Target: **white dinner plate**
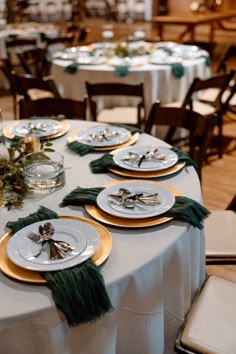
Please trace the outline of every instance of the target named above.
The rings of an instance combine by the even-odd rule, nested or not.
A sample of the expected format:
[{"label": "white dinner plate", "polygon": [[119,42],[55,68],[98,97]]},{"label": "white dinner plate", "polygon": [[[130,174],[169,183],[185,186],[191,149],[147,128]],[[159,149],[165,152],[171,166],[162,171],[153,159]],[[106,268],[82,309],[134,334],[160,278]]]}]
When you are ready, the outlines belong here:
[{"label": "white dinner plate", "polygon": [[[55,120],[51,119],[32,119],[32,120],[21,122],[10,129],[12,134],[20,137],[24,137],[29,134],[32,135],[40,137],[45,137],[54,134],[58,133],[62,128],[62,124],[59,122]],[[29,123],[32,123],[34,126],[41,125],[45,131],[37,130],[31,133],[27,128]]]},{"label": "white dinner plate", "polygon": [[60,52],[56,53],[53,57],[55,59],[70,60],[76,59],[78,56],[78,52],[72,52],[68,53],[64,52]]},{"label": "white dinner plate", "polygon": [[[121,144],[129,140],[131,136],[131,134],[127,129],[114,126],[109,126],[103,125],[105,126],[96,126],[85,129],[78,132],[76,138],[77,141],[84,144],[93,146],[98,147],[103,147],[117,145]],[[94,135],[98,135],[102,133],[107,128],[109,132],[114,135],[108,140],[98,141],[91,141],[91,137]]]},{"label": "white dinner plate", "polygon": [[169,42],[171,41],[167,42],[167,41],[165,42],[157,42],[156,45],[157,48],[164,48],[172,50],[172,49],[177,46],[179,45],[175,42]]},{"label": "white dinner plate", "polygon": [[[79,264],[91,257],[96,251],[98,247],[100,239],[98,233],[94,228],[87,224],[77,220],[57,219],[50,220],[45,220],[27,226],[13,235],[7,245],[7,253],[10,260],[17,265],[23,268],[35,271],[52,271],[69,268]],[[31,232],[38,234],[39,225],[43,225],[48,222],[52,223],[55,228],[55,233],[53,237],[54,240],[64,241],[70,244],[75,249],[69,253],[62,259],[51,260],[49,256],[48,249],[49,249],[48,245],[44,246],[44,251],[37,257],[34,256],[41,250],[41,244],[36,243],[26,236]]]},{"label": "white dinner plate", "polygon": [[174,57],[167,54],[165,57],[165,55],[153,54],[154,55],[150,55],[149,59],[149,63],[151,64],[160,65],[168,65],[173,64],[177,62],[179,62],[179,58]]},{"label": "white dinner plate", "polygon": [[76,60],[77,63],[83,65],[99,65],[103,64],[108,60],[104,57],[97,56],[84,56],[86,57],[80,56],[82,57],[78,57]]},{"label": "white dinner plate", "polygon": [[142,55],[144,56],[127,57],[123,58],[121,57],[115,56],[109,59],[107,63],[112,66],[138,66],[146,64],[148,60],[148,56],[146,55]]},{"label": "white dinner plate", "polygon": [[[157,171],[165,169],[174,166],[178,161],[178,155],[170,149],[164,147],[146,146],[142,146],[138,147],[132,146],[134,147],[129,147],[121,149],[114,151],[113,159],[116,164],[121,167],[128,170],[139,171]],[[154,150],[156,148],[158,148],[158,154],[165,156],[165,160],[158,160],[154,159],[146,160],[144,159],[140,166],[138,166],[138,161],[127,160],[125,159],[130,157],[132,153],[140,155],[148,154],[147,153]]]},{"label": "white dinner plate", "polygon": [[197,46],[193,45],[179,45],[173,48],[173,55],[176,56],[180,56],[184,59],[196,59],[201,57],[204,55],[208,55],[208,53]]},{"label": "white dinner plate", "polygon": [[[163,214],[168,210],[174,205],[175,199],[174,195],[168,190],[160,185],[147,182],[132,182],[127,182],[118,184],[107,188],[100,192],[97,198],[97,204],[100,209],[109,214],[114,216],[127,218],[138,219],[152,217]],[[130,209],[120,205],[118,205],[111,201],[110,194],[117,194],[120,188],[125,188],[133,194],[140,193],[144,193],[144,195],[155,193],[158,193],[158,199],[160,203],[153,205],[147,205],[136,203],[134,209]]]}]

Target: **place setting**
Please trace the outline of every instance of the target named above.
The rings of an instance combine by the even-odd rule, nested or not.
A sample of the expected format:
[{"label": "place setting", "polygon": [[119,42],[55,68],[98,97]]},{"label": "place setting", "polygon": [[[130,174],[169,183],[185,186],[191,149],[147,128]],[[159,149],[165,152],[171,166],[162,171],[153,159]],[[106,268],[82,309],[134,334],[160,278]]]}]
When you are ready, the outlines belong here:
[{"label": "place setting", "polygon": [[92,220],[75,216],[62,216],[57,219],[52,219],[36,222],[26,226],[14,233],[14,237],[12,237],[12,232],[7,232],[2,238],[0,242],[0,266],[2,271],[7,275],[20,281],[36,283],[45,283],[48,281],[42,276],[41,272],[53,271],[70,268],[80,264],[91,258],[97,266],[102,265],[109,256],[112,248],[112,239],[108,230],[103,226]]},{"label": "place setting", "polygon": [[[113,308],[110,302],[99,267],[104,263],[109,256],[112,248],[112,239],[108,230],[103,226],[92,220],[75,216],[59,215],[52,210],[42,206],[35,212],[24,218],[7,222],[6,227],[9,231],[3,236],[0,242],[0,263],[1,271],[11,278],[24,282],[47,285],[51,290],[56,305],[64,314],[70,326],[77,325],[97,318]],[[74,301],[78,306],[78,311],[72,310]],[[93,299],[94,307],[90,307],[88,298]]]},{"label": "place setting", "polygon": [[97,188],[86,188],[78,187],[65,196],[60,204],[60,207],[71,206],[83,206],[88,214],[96,220],[105,224],[125,228],[141,228],[154,226],[163,224],[175,218],[179,220],[187,222],[200,229],[202,228],[202,221],[209,213],[205,208],[195,201],[189,198],[182,196],[180,192],[171,186],[163,183],[143,180],[128,180],[116,181]]},{"label": "place setting", "polygon": [[176,152],[175,152],[169,148],[161,147],[146,146],[140,147],[135,146],[127,148],[119,149],[112,152],[114,162],[118,168],[107,168],[112,172],[119,175],[130,177],[147,178],[160,177],[170,175],[175,173],[181,170],[185,166],[185,162],[179,162],[179,158]]},{"label": "place setting", "polygon": [[111,172],[120,176],[136,178],[143,178],[147,179],[168,176],[180,172],[184,167],[193,166],[197,171],[197,167],[195,163],[186,152],[182,151],[175,147],[152,146],[148,145],[146,146],[133,146],[116,149],[109,153],[104,154],[103,156],[90,162],[90,168],[93,173],[100,173]]},{"label": "place setting", "polygon": [[92,126],[85,129],[77,129],[70,133],[67,139],[67,146],[82,156],[92,151],[110,151],[118,148],[123,147],[129,146],[135,143],[138,139],[142,131],[138,128],[119,125],[100,125],[96,126]]},{"label": "place setting", "polygon": [[34,117],[29,120],[22,120],[15,122],[10,123],[4,127],[4,134],[5,138],[11,140],[17,137],[22,138],[28,136],[35,136],[43,140],[48,139],[53,139],[61,136],[67,133],[70,127],[70,125],[63,116],[61,117],[53,119],[47,118]]}]

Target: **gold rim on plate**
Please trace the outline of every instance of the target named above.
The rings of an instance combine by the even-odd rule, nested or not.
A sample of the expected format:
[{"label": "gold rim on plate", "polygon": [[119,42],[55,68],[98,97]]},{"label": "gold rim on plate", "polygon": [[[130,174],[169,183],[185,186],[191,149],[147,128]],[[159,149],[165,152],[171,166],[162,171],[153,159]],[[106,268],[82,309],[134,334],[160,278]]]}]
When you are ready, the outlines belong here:
[{"label": "gold rim on plate", "polygon": [[[57,133],[42,137],[39,138],[43,140],[52,139],[62,136],[67,133],[70,128],[70,125],[68,121],[66,120],[61,120],[63,121],[59,121],[59,122],[62,126],[61,130],[58,132]],[[21,120],[14,121],[16,122],[11,123],[3,128],[4,133],[4,137],[11,140],[16,136],[12,133],[12,128],[19,124],[20,121],[21,123]]]},{"label": "gold rim on plate", "polygon": [[[145,179],[160,177],[167,176],[175,173],[183,169],[186,164],[185,162],[178,162],[173,166],[169,167],[162,170],[152,171],[138,171],[130,170],[117,166],[117,168],[108,168],[108,170],[115,174],[126,177],[143,178],[147,178]],[[114,155],[123,149],[117,149],[112,152],[112,155]]]},{"label": "gold rim on plate", "polygon": [[[12,235],[11,232],[7,232],[0,241],[0,270],[5,274],[10,277],[20,281],[35,283],[46,283],[46,281],[39,273],[35,271],[31,271],[20,267],[11,262],[7,255],[7,244],[9,240]],[[91,257],[97,266],[102,265],[106,260],[110,254],[112,247],[112,239],[110,234],[108,230],[102,225],[93,220],[90,220],[82,217],[76,216],[61,215],[60,218],[68,219],[77,220],[81,221],[93,227],[99,233],[100,240],[98,248],[92,257]]]},{"label": "gold rim on plate", "polygon": [[[136,132],[125,142],[121,144],[119,144],[103,147],[94,147],[93,150],[96,151],[110,151],[119,148],[127,147],[134,144],[139,138],[140,134],[141,133]],[[70,133],[67,139],[68,143],[73,143],[71,142],[77,141],[77,134],[81,131],[85,129],[83,128],[79,128],[81,129],[77,129]]]},{"label": "gold rim on plate", "polygon": [[[140,228],[159,225],[167,222],[173,219],[173,217],[158,216],[142,219],[138,219],[122,218],[111,215],[101,210],[98,206],[92,205],[85,205],[85,209],[90,216],[99,221],[109,225],[128,228]],[[151,184],[159,185],[167,189],[172,192],[174,196],[178,196],[181,194],[176,189],[171,186],[159,182],[149,181],[150,185]],[[132,182],[137,182],[137,180],[124,180],[122,181],[116,181],[105,185],[102,187],[108,187],[121,184],[128,182],[128,183]],[[148,182],[145,180],[138,180],[138,182]]]},{"label": "gold rim on plate", "polygon": [[117,169],[113,168],[108,168],[108,170],[115,174],[122,176],[129,177],[144,178],[148,179],[151,178],[162,177],[170,175],[175,173],[183,169],[185,165],[185,162],[181,162],[169,168],[157,171],[136,171],[126,170],[121,168]]}]

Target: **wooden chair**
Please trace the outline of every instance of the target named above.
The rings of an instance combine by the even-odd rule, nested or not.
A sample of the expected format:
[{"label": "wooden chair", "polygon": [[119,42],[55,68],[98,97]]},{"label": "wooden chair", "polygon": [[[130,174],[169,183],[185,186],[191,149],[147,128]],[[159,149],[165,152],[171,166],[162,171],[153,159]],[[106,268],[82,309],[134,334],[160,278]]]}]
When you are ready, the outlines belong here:
[{"label": "wooden chair", "polygon": [[[144,92],[144,88],[143,83],[137,84],[136,85],[121,83],[94,83],[85,82],[86,86],[89,105],[90,110],[92,118],[95,121],[109,123],[121,123],[142,127],[145,121],[145,113]],[[98,112],[98,101],[96,101],[96,98],[107,98],[111,99],[117,97],[122,98],[130,98],[135,99],[137,103],[129,107],[113,106],[113,104],[111,108],[106,108]]]},{"label": "wooden chair", "polygon": [[29,100],[33,100],[43,98],[59,98],[61,97],[53,79],[51,77],[47,77],[40,79],[27,74],[23,75],[16,74],[15,72],[11,72],[11,81],[12,89],[11,89],[14,101],[15,119],[19,118],[18,103],[19,99],[23,97],[25,99]]},{"label": "wooden chair", "polygon": [[199,47],[199,48],[204,50],[208,52],[210,56],[211,60],[213,58],[214,52],[216,46],[216,42],[197,41],[191,41],[190,40],[182,42],[187,45],[191,45]]},{"label": "wooden chair", "polygon": [[236,264],[236,244],[235,240],[236,220],[236,194],[235,194],[225,209],[226,210],[213,210],[210,215],[205,221],[204,226],[206,245],[206,264]]},{"label": "wooden chair", "polygon": [[65,31],[68,34],[73,34],[75,38],[74,40],[74,44],[77,45],[81,44],[81,42],[85,42],[87,39],[87,37],[91,31],[91,27],[85,24],[82,24],[70,22],[66,24]]},{"label": "wooden chair", "polygon": [[14,71],[12,66],[11,63],[8,58],[4,59],[1,59],[0,62],[0,69],[8,82],[9,86],[9,90],[13,100],[13,105],[14,117],[16,120],[17,116],[17,104],[15,90],[15,84],[12,76],[12,72]]},{"label": "wooden chair", "polygon": [[49,70],[49,66],[50,64],[47,58],[47,52],[45,48],[41,48],[37,47],[38,48],[34,48],[22,51],[17,53],[18,58],[25,73],[40,78],[48,74]]},{"label": "wooden chair", "polygon": [[185,321],[176,340],[174,349],[175,353],[184,354],[192,354],[209,353],[220,354],[224,353],[231,354],[235,354],[236,342],[235,330],[236,326],[235,300],[236,298],[236,283],[217,276],[208,277],[201,290],[200,294],[198,294],[189,312],[186,317]]},{"label": "wooden chair", "polygon": [[[217,122],[218,130],[217,145],[219,158],[223,157],[222,156],[222,141],[223,113],[223,95],[235,73],[234,69],[230,73],[222,74],[218,74],[214,75],[207,79],[195,78],[192,83],[183,101],[184,102],[176,102],[168,104],[167,106],[176,107],[186,107],[191,109],[201,114],[201,115],[208,116],[214,113],[217,115]],[[216,94],[211,102],[205,99],[203,94],[204,90],[208,90],[213,89]],[[168,140],[172,139],[176,130],[175,128],[169,130]],[[172,141],[175,143],[175,140]],[[226,108],[225,104],[224,108]]]},{"label": "wooden chair", "polygon": [[[180,107],[168,107],[160,106],[160,102],[155,102],[152,106],[146,123],[145,132],[160,137],[159,132],[161,127],[165,126],[172,128],[183,128],[188,131],[189,135],[188,153],[193,160],[197,163],[198,167],[200,180],[201,180],[201,172],[202,166],[206,156],[216,122],[216,118],[213,114],[207,118],[198,113],[186,108]],[[165,141],[171,143],[169,139],[167,134]]]},{"label": "wooden chair", "polygon": [[57,52],[59,50],[63,50],[64,48],[73,46],[75,39],[75,35],[72,33],[68,33],[66,34],[62,34],[56,37],[50,38],[46,38],[45,43],[45,47],[47,51],[51,53],[55,52],[55,48],[53,51],[53,47],[56,48]]},{"label": "wooden chair", "polygon": [[23,37],[25,38],[10,38],[5,41],[7,56],[9,62],[14,70],[20,73],[21,73],[25,72],[26,74],[25,70],[22,66],[17,55],[17,53],[22,52],[20,51],[31,49],[36,47],[37,45],[37,40],[34,38],[29,38]]},{"label": "wooden chair", "polygon": [[[236,45],[234,44],[229,44],[226,44],[218,61],[218,64],[216,70],[217,73],[224,72],[224,73],[229,72],[232,68],[232,66],[233,64],[233,68],[235,65],[236,49]],[[232,64],[231,66],[230,63],[232,62]]]},{"label": "wooden chair", "polygon": [[63,115],[67,118],[72,119],[79,119],[86,120],[86,109],[87,107],[85,98],[83,101],[78,101],[70,99],[60,98],[44,98],[42,99],[34,100],[20,99],[19,104],[20,119],[29,118],[33,116],[50,116]]},{"label": "wooden chair", "polygon": [[45,77],[41,79],[34,77],[30,75],[19,75],[13,72],[11,75],[12,77],[12,81],[14,82],[15,92],[17,94],[24,97],[26,99],[31,99],[31,100],[35,99],[44,98],[48,97],[61,98],[61,96],[54,81],[52,77]]}]

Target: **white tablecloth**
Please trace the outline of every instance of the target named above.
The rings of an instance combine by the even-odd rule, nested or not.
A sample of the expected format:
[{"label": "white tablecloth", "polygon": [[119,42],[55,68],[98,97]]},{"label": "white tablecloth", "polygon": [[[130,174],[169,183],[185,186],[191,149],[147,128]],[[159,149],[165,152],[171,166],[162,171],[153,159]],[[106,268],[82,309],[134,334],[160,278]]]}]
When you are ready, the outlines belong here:
[{"label": "white tablecloth", "polygon": [[[111,301],[115,310],[94,323],[68,328],[67,324],[61,321],[52,299],[49,289],[45,286],[17,282],[0,273],[0,333],[1,353],[6,354],[80,354],[168,354],[173,353],[173,347],[177,332],[192,301],[195,293],[205,277],[205,257],[203,232],[185,223],[174,221],[165,224],[148,228],[134,229],[107,227],[112,235],[113,245],[110,256],[101,269]],[[41,204],[63,215],[77,215],[90,218],[82,207],[68,207],[62,208],[58,206],[64,196],[77,186],[88,187],[96,187],[121,178],[110,173],[93,175],[88,166],[90,161],[102,155],[98,152],[81,157],[66,147],[66,136],[53,141],[54,149],[62,152],[65,157],[66,184],[64,188],[50,195],[42,195],[42,199],[32,203],[26,203],[21,211],[0,209],[0,232],[4,235],[4,226],[7,221],[17,219],[37,210]],[[162,178],[162,182],[174,187],[182,194],[201,202],[201,189],[195,169],[191,167],[173,176]],[[137,145],[154,144],[166,145],[162,141],[142,133]],[[70,129],[91,125],[91,122],[73,121]]]},{"label": "white tablecloth", "polygon": [[0,31],[0,58],[6,59],[7,55],[6,45],[5,43],[7,39],[11,38],[11,36],[15,36],[18,38],[36,38],[37,40],[37,45],[39,46],[42,44],[41,39],[41,35],[42,33],[49,37],[56,37],[58,33],[58,29],[56,26],[49,24],[26,23],[25,23],[23,24],[11,25],[7,25],[6,28]]},{"label": "white tablecloth", "polygon": [[210,76],[210,69],[207,65],[204,58],[200,58],[192,60],[187,60],[183,62],[185,73],[183,77],[179,78],[174,77],[172,70],[170,65],[157,65],[147,64],[130,68],[128,76],[124,77],[114,77],[114,67],[106,65],[81,65],[76,73],[70,74],[64,72],[64,68],[70,63],[69,61],[56,59],[53,61],[51,73],[61,93],[64,97],[82,100],[86,92],[85,81],[88,81],[92,83],[107,82],[120,82],[136,84],[137,83],[144,82],[145,90],[145,102],[148,113],[152,103],[159,99],[162,104],[183,100],[190,85],[195,77],[205,78]]}]

